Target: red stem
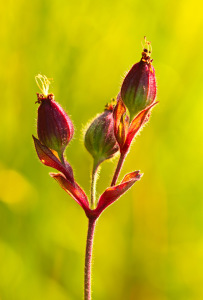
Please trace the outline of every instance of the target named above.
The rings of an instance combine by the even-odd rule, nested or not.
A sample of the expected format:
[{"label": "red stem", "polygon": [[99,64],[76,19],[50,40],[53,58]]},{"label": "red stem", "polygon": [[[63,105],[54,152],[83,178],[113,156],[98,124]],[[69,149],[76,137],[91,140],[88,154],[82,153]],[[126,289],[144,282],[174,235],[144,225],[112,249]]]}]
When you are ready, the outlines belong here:
[{"label": "red stem", "polygon": [[114,186],[116,183],[122,167],[123,163],[127,153],[122,154],[121,152],[121,154],[116,168],[111,184],[111,186]]},{"label": "red stem", "polygon": [[87,235],[86,248],[85,265],[85,269],[84,288],[84,300],[91,300],[91,280],[92,262],[92,254],[93,246],[94,232],[96,223],[96,219],[93,219],[89,218],[88,231]]}]

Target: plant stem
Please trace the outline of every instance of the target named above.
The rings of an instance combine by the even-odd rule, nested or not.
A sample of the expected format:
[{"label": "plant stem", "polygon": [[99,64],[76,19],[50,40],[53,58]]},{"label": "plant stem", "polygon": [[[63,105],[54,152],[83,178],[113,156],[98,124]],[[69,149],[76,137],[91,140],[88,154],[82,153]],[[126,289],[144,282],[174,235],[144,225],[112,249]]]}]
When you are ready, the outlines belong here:
[{"label": "plant stem", "polygon": [[91,279],[92,261],[92,254],[93,246],[94,232],[96,223],[96,219],[93,219],[89,218],[88,229],[86,245],[85,265],[84,287],[84,300],[91,300]]},{"label": "plant stem", "polygon": [[65,162],[63,153],[57,152],[59,158],[62,164],[65,166]]},{"label": "plant stem", "polygon": [[94,209],[95,207],[96,190],[96,189],[97,173],[99,165],[98,163],[94,161],[92,172],[91,185],[91,200],[90,205],[91,209]]},{"label": "plant stem", "polygon": [[114,186],[116,183],[122,167],[123,163],[127,153],[122,154],[121,152],[121,154],[116,168],[111,184],[111,186]]}]

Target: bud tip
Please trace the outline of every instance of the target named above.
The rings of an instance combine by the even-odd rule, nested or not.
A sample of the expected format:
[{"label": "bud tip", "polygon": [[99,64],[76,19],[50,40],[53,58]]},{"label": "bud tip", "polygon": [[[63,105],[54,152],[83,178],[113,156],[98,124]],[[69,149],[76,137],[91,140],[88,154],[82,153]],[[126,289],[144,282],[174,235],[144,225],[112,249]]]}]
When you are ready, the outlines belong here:
[{"label": "bud tip", "polygon": [[49,93],[49,86],[51,82],[49,81],[54,79],[49,79],[44,75],[39,74],[35,76],[35,80],[37,84],[37,85],[42,93],[43,95],[47,97]]}]

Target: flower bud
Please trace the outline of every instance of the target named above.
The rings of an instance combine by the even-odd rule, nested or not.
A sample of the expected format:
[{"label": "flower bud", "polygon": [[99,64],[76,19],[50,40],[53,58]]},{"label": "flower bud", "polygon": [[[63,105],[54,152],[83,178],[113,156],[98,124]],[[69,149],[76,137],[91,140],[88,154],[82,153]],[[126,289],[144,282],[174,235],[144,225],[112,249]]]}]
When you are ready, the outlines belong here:
[{"label": "flower bud", "polygon": [[49,148],[57,152],[60,158],[61,158],[66,147],[72,138],[74,132],[74,128],[72,123],[69,117],[61,107],[55,100],[53,94],[48,94],[48,90],[47,86],[49,83],[48,79],[44,76],[38,75],[38,77],[42,83],[43,79],[43,91],[42,89],[43,94],[37,94],[38,100],[37,102],[41,104],[38,109],[37,130],[40,142]]},{"label": "flower bud", "polygon": [[85,146],[88,151],[93,157],[96,163],[98,164],[105,160],[110,158],[114,156],[115,153],[119,150],[119,146],[116,140],[114,133],[114,124],[113,111],[113,107],[110,103],[110,105],[106,107],[105,111],[93,120],[93,121],[90,125],[85,134],[85,138],[84,140]]},{"label": "flower bud", "polygon": [[151,52],[149,47],[151,42],[147,42],[145,37],[145,42],[146,48],[144,47],[141,60],[133,66],[126,76],[123,82],[121,89],[121,95],[122,99],[129,111],[131,120],[136,115],[141,111],[154,102],[156,97],[156,84],[155,71],[152,65],[152,59],[150,58]]}]

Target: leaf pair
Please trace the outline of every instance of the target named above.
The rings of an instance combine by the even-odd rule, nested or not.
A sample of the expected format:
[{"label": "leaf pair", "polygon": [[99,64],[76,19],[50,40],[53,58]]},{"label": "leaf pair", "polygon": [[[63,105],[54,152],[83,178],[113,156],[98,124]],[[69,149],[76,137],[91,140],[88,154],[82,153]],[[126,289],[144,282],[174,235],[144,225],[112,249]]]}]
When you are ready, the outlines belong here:
[{"label": "leaf pair", "polygon": [[122,195],[137,181],[141,178],[142,174],[137,171],[127,174],[124,178],[121,183],[115,186],[107,188],[104,192],[100,197],[98,201],[97,207],[93,210],[90,209],[88,199],[85,193],[82,189],[77,183],[74,178],[72,168],[68,162],[65,162],[65,165],[61,163],[61,162],[53,153],[50,149],[45,146],[37,139],[33,136],[34,141],[36,150],[39,158],[41,162],[45,165],[54,168],[62,173],[50,173],[50,176],[54,178],[65,191],[81,206],[85,212],[88,218],[92,218],[97,219],[104,209],[114,202]]}]

